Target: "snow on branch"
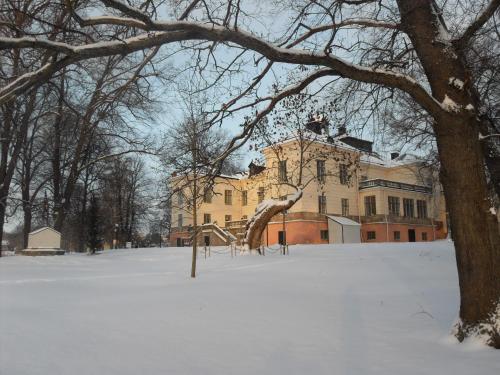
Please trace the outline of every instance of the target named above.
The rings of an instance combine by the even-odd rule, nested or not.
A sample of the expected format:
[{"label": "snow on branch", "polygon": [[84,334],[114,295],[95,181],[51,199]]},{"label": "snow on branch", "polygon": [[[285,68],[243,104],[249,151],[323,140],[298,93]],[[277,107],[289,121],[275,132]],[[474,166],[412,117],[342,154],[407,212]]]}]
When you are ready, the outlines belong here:
[{"label": "snow on branch", "polygon": [[[80,60],[118,54],[127,54],[140,50],[174,42],[197,40],[228,42],[234,43],[242,47],[256,52],[266,57],[271,61],[286,63],[328,67],[337,71],[339,76],[367,83],[373,83],[400,89],[408,93],[427,110],[432,113],[442,108],[432,97],[426,89],[409,76],[389,70],[365,67],[348,62],[336,56],[322,52],[315,52],[302,49],[280,48],[248,32],[240,30],[234,30],[221,26],[196,22],[181,21],[161,22],[152,21],[144,28],[147,32],[137,36],[118,41],[97,42],[79,46],[74,46],[64,43],[52,42],[45,39],[33,38],[0,38],[0,49],[15,48],[29,48],[48,49],[63,53],[75,59],[65,64],[61,64],[60,68]],[[113,18],[113,24],[119,24],[121,18]],[[122,24],[126,25],[130,23],[130,19],[124,19]],[[5,95],[5,87],[0,92],[0,97]],[[102,21],[102,18],[96,20]]]},{"label": "snow on branch", "polygon": [[99,0],[108,7],[114,8],[131,17],[142,21],[146,24],[148,24],[152,21],[148,15],[137,8],[131,6],[119,0]]},{"label": "snow on branch", "polygon": [[263,231],[270,220],[273,216],[290,208],[302,197],[303,191],[297,187],[295,193],[289,196],[287,200],[279,201],[281,200],[271,199],[265,200],[257,206],[255,214],[247,222],[244,242],[246,250],[256,250],[260,245],[260,241]]},{"label": "snow on branch", "polygon": [[471,104],[468,104],[468,105],[464,107],[457,103],[451,98],[446,94],[441,104],[442,108],[447,112],[452,113],[457,113],[463,110],[464,109],[467,111],[474,111],[475,107]]},{"label": "snow on branch", "polygon": [[294,41],[287,45],[288,48],[294,47],[314,35],[321,32],[332,30],[349,26],[360,26],[378,28],[397,29],[401,29],[399,24],[389,22],[366,18],[359,18],[357,19],[348,19],[337,23],[320,26],[315,28],[311,28]]},{"label": "snow on branch", "polygon": [[[330,53],[310,51],[305,49],[283,48],[275,45],[253,34],[240,29],[231,29],[225,26],[192,21],[155,21],[149,18],[145,13],[118,0],[101,0],[108,6],[118,10],[127,16],[126,18],[109,16],[92,17],[86,20],[78,19],[83,24],[103,24],[108,21],[113,25],[131,26],[145,31],[145,33],[121,40],[105,41],[76,46],[65,43],[55,42],[39,38],[0,38],[0,49],[21,48],[32,48],[49,50],[62,53],[71,58],[64,62],[58,61],[59,69],[75,62],[90,58],[132,53],[140,50],[175,42],[188,41],[203,41],[232,43],[260,54],[273,62],[325,67],[335,70],[339,76],[367,83],[379,84],[388,87],[400,89],[413,97],[423,108],[432,114],[443,109],[440,105],[425,88],[409,76],[390,70],[367,67],[351,63]],[[382,26],[381,21],[360,18],[356,19],[346,20],[345,23],[361,24],[375,26]],[[16,93],[26,89],[35,84],[34,79],[27,79],[28,83],[16,89]],[[9,93],[10,87],[4,87],[0,92],[0,104]]]}]

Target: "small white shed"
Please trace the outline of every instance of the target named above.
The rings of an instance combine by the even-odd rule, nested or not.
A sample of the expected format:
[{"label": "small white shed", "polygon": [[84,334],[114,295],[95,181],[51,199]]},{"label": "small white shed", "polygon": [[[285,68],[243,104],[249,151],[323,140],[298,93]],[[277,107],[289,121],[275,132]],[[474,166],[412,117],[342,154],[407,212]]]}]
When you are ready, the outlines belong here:
[{"label": "small white shed", "polygon": [[44,227],[30,233],[28,240],[28,248],[22,251],[24,255],[60,255],[64,254],[64,250],[60,250],[61,244],[61,233],[49,227]]},{"label": "small white shed", "polygon": [[361,243],[361,224],[354,221],[345,217],[327,215],[328,223],[329,243]]}]

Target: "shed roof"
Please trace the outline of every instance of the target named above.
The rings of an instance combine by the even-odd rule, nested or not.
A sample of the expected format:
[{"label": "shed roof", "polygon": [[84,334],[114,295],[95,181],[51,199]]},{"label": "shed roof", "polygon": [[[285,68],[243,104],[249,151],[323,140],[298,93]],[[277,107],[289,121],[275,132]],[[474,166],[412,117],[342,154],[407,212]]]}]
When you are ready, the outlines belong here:
[{"label": "shed roof", "polygon": [[344,226],[360,226],[361,224],[354,221],[345,217],[337,216],[327,215],[327,218],[332,220]]},{"label": "shed roof", "polygon": [[61,233],[52,228],[48,227],[44,227],[40,228],[34,231],[29,233],[29,235],[37,234],[38,233],[46,230],[50,230],[60,235],[61,235]]}]

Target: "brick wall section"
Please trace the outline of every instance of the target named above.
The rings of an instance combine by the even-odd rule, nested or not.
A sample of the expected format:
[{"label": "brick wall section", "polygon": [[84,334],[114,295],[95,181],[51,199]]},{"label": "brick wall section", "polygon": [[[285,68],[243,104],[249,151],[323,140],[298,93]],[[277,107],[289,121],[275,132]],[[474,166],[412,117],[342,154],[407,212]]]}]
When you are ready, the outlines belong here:
[{"label": "brick wall section", "polygon": [[[396,223],[389,223],[388,226],[384,223],[363,223],[361,227],[362,242],[408,242],[408,229],[415,229],[415,239],[418,243],[422,241],[422,233],[427,233],[427,241],[431,241],[446,238],[447,233],[441,222],[436,222],[434,231],[432,226],[427,225]],[[329,242],[326,240],[322,240],[320,234],[320,230],[328,230],[328,225],[326,216],[317,213],[303,212],[297,212],[293,213],[288,213],[285,218],[286,238],[288,244],[323,244]],[[262,244],[269,245],[273,245],[278,244],[279,232],[283,230],[283,219],[282,215],[275,215],[263,233],[262,238]],[[220,237],[212,233],[202,233],[198,238],[198,244],[202,247],[205,243],[204,236],[209,235],[211,246],[223,246],[228,245]],[[190,233],[187,231],[173,232],[170,237],[170,246],[176,246],[177,242],[177,238],[189,238]],[[240,240],[244,232],[244,227],[233,227],[228,230]],[[367,231],[374,231],[376,235],[374,240],[367,240]],[[394,240],[394,232],[399,230],[400,234],[399,241]]]}]

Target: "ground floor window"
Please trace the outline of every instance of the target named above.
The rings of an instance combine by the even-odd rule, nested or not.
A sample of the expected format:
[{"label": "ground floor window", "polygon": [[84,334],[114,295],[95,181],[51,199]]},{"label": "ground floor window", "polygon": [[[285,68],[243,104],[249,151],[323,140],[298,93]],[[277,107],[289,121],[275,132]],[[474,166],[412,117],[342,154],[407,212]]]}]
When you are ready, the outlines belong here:
[{"label": "ground floor window", "polygon": [[427,241],[428,237],[427,239],[427,234],[426,232],[422,232],[421,236],[422,240],[423,241]]},{"label": "ground floor window", "polygon": [[367,239],[370,240],[375,240],[376,238],[376,232],[374,231],[368,231],[367,234]]},{"label": "ground floor window", "polygon": [[329,234],[328,235],[328,230],[321,230],[320,232],[320,236],[321,240],[328,240]]},{"label": "ground floor window", "polygon": [[394,239],[395,241],[399,241],[400,239],[400,231],[394,231]]}]

